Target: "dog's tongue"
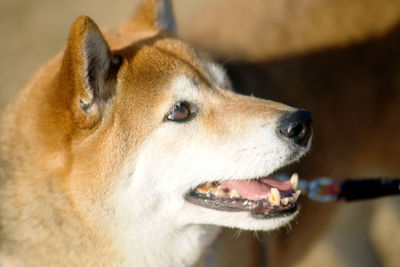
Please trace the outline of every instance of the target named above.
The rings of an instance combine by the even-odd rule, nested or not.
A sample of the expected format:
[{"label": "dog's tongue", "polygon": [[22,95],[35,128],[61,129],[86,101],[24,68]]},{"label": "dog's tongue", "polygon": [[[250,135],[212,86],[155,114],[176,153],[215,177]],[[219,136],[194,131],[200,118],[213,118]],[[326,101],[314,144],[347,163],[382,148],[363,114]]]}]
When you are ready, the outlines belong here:
[{"label": "dog's tongue", "polygon": [[285,192],[289,192],[293,191],[292,187],[289,181],[285,181],[281,182],[271,177],[263,178],[256,180],[243,180],[221,181],[220,184],[224,187],[230,190],[235,190],[239,193],[241,197],[251,200],[259,200],[268,198],[270,196],[271,188],[276,188],[282,193],[280,194],[285,194]]}]

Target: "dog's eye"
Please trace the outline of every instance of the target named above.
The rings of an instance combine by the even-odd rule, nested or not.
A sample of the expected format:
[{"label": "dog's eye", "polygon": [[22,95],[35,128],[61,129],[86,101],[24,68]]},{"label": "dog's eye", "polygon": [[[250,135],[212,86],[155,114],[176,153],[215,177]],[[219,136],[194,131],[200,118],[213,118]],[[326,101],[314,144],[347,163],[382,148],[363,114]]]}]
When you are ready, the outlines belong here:
[{"label": "dog's eye", "polygon": [[172,107],[171,111],[166,115],[166,120],[178,122],[182,122],[190,120],[193,116],[194,114],[195,113],[191,111],[191,106],[189,103],[185,102],[180,102],[178,103]]}]

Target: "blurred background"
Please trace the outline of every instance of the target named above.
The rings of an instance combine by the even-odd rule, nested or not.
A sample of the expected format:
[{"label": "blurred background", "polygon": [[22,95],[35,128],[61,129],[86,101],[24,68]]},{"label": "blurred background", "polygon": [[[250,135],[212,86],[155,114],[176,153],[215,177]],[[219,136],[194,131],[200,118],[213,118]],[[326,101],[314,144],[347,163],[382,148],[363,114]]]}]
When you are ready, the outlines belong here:
[{"label": "blurred background", "polygon": [[[300,171],[300,177],[308,179],[326,175],[340,178],[385,176],[400,178],[400,0],[251,0],[173,0],[179,36],[191,43],[206,55],[219,61],[227,70],[237,91],[279,101],[312,111],[314,115],[314,142],[312,152],[296,166],[287,171]],[[271,234],[225,231],[198,266],[400,266],[400,200],[394,197],[348,204],[322,204],[302,199],[302,212],[292,226]],[[0,0],[0,108],[7,103],[38,67],[64,48],[72,22],[78,15],[89,15],[102,27],[117,26],[132,15],[138,0],[67,0]]]}]

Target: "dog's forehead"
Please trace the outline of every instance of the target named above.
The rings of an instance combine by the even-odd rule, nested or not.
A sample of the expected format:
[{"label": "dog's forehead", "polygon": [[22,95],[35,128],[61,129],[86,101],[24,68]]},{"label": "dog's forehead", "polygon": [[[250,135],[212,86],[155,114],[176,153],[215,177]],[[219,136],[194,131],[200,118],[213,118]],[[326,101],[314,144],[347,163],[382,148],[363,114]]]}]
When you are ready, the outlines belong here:
[{"label": "dog's forehead", "polygon": [[[226,80],[224,71],[220,70],[215,64],[211,64],[207,61],[200,58],[191,46],[184,42],[174,37],[167,35],[154,35],[143,39],[133,43],[118,51],[124,58],[126,65],[125,74],[130,77],[134,76],[138,80],[142,82],[148,82],[156,87],[170,83],[170,81],[181,81],[177,84],[182,84],[183,77],[190,81],[191,85],[198,84],[207,84],[210,88],[214,84],[219,85]],[[188,85],[188,81],[184,82]],[[226,88],[223,84],[222,88]]]},{"label": "dog's forehead", "polygon": [[172,72],[176,73],[180,69],[185,69],[203,73],[203,67],[197,55],[190,45],[178,39],[168,35],[155,35],[142,39],[127,46],[119,51],[126,60],[134,67],[138,68],[150,65],[145,63],[150,63],[153,67],[168,73]]}]

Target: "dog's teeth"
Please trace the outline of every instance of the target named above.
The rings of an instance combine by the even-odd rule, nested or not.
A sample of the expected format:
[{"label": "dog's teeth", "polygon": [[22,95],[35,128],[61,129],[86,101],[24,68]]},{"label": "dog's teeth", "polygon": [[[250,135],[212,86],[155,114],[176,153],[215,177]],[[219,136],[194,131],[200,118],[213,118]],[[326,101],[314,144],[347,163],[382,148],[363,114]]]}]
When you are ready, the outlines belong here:
[{"label": "dog's teeth", "polygon": [[215,196],[219,197],[223,197],[225,194],[225,193],[222,188],[219,187],[215,188],[215,187],[211,189],[211,193]]},{"label": "dog's teeth", "polygon": [[294,192],[290,198],[289,196],[289,202],[292,203],[296,202],[299,196],[301,191],[299,190],[298,189],[295,193]]},{"label": "dog's teeth", "polygon": [[198,187],[200,188],[196,188],[196,191],[202,194],[206,194],[208,192],[208,188],[202,187]]},{"label": "dog's teeth", "polygon": [[215,194],[217,190],[217,188],[211,187],[210,189],[209,187],[209,191],[212,195],[216,195]]},{"label": "dog's teeth", "polygon": [[230,191],[229,194],[230,198],[240,198],[240,194],[234,189]]},{"label": "dog's teeth", "polygon": [[206,194],[211,192],[212,184],[208,182],[209,183],[206,183],[196,188],[196,191],[202,194]]},{"label": "dog's teeth", "polygon": [[293,195],[294,199],[297,200],[300,195],[301,191],[299,190],[297,190]]},{"label": "dog's teeth", "polygon": [[289,204],[289,197],[284,197],[286,198],[281,199],[281,203],[285,206]]},{"label": "dog's teeth", "polygon": [[299,177],[297,173],[293,173],[290,179],[290,183],[293,189],[293,190],[297,190],[298,185],[298,181]]},{"label": "dog's teeth", "polygon": [[271,194],[268,200],[270,203],[276,206],[279,206],[280,204],[281,198],[280,191],[276,188],[271,188]]}]

